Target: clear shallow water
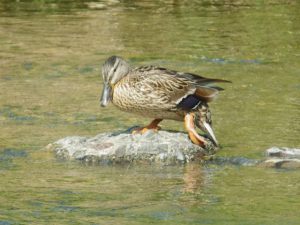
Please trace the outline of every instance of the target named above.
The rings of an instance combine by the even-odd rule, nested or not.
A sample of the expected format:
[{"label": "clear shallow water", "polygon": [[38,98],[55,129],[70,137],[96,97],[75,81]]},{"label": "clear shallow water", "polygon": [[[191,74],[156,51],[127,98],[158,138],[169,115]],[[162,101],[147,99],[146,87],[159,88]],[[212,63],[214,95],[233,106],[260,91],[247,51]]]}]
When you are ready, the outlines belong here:
[{"label": "clear shallow water", "polygon": [[[300,74],[300,4],[296,1],[269,1],[202,1],[100,1],[97,5],[81,1],[0,1],[0,224],[152,224],[299,224],[300,172],[231,166],[217,166],[153,167],[149,166],[131,167],[98,167],[57,161],[52,154],[42,149],[49,143],[67,135],[91,135],[110,130],[124,129],[133,125],[148,123],[144,119],[120,112],[113,107],[100,109],[98,102],[101,89],[100,66],[107,57],[114,54],[121,55],[135,65],[153,64],[183,71],[189,71],[207,76],[232,80],[232,84],[223,85],[225,90],[211,106],[216,134],[222,146],[219,156],[241,156],[259,159],[266,148],[273,146],[300,147]],[[165,129],[183,130],[183,124],[165,120],[162,124]]]}]

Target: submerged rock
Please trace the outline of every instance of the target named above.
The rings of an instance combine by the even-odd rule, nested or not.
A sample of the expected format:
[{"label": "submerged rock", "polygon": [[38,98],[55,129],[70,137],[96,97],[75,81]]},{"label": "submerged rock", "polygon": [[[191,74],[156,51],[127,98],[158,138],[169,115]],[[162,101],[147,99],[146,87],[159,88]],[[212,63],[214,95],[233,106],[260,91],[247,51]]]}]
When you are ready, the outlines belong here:
[{"label": "submerged rock", "polygon": [[266,155],[269,157],[274,157],[291,158],[299,158],[300,160],[300,149],[293,148],[281,147],[282,148],[277,147],[273,147],[266,150]]},{"label": "submerged rock", "polygon": [[260,166],[267,167],[276,168],[293,169],[300,168],[300,159],[290,158],[271,158],[264,161],[260,164]]},{"label": "submerged rock", "polygon": [[66,159],[73,159],[102,164],[141,162],[170,164],[183,163],[202,159],[206,156],[213,155],[216,151],[216,147],[208,140],[207,140],[209,144],[204,148],[193,144],[189,139],[187,134],[178,132],[159,131],[159,132],[148,131],[144,134],[132,134],[128,132],[112,133],[101,133],[94,137],[78,137],[80,136],[67,137],[59,140],[52,144],[51,147],[55,152],[58,157]]},{"label": "submerged rock", "polygon": [[260,166],[267,167],[276,168],[280,168],[291,169],[300,168],[300,149],[283,147],[273,147],[266,150],[266,155],[268,158],[260,163]]},{"label": "submerged rock", "polygon": [[254,166],[261,162],[263,160],[259,160],[242,157],[216,157],[212,159],[214,160],[209,161],[209,163],[217,165],[221,165],[222,166],[226,165],[243,166]]}]

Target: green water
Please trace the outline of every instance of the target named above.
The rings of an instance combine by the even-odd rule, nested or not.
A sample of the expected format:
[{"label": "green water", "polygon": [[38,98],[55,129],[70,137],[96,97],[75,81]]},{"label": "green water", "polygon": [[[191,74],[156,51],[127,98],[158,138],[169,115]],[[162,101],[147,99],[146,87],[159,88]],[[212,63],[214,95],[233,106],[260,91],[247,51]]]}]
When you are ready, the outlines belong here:
[{"label": "green water", "polygon": [[[61,1],[55,0],[15,1],[1,0],[0,5],[0,225],[27,224],[215,224],[300,224],[300,170],[282,170],[226,165],[191,165],[175,167],[136,166],[122,167],[85,166],[77,162],[60,162],[43,147],[60,138],[71,135],[91,136],[101,132],[124,129],[134,125],[146,124],[150,121],[118,111],[113,106],[103,109],[98,106],[101,89],[100,66],[107,57],[114,54],[123,56],[135,65],[154,64],[182,71],[187,71],[211,77],[227,79],[234,83],[222,85],[225,89],[211,106],[216,135],[222,146],[219,156],[226,157],[241,156],[251,158],[262,158],[265,149],[274,146],[300,147],[300,2],[295,0],[183,1],[170,0],[136,1],[101,1],[97,4],[85,1]],[[183,124],[164,120],[162,128],[183,131]]]}]

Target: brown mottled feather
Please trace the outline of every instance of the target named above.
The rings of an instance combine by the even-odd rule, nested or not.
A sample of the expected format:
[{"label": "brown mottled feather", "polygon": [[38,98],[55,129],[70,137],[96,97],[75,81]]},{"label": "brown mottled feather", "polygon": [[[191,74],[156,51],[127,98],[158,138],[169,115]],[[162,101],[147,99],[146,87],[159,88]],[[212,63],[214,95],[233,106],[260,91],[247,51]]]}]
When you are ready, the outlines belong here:
[{"label": "brown mottled feather", "polygon": [[201,99],[202,101],[206,102],[210,102],[212,101],[216,98],[218,94],[218,90],[213,88],[207,87],[197,87],[196,92],[195,90],[195,95]]},{"label": "brown mottled feather", "polygon": [[218,93],[218,89],[207,87],[207,85],[217,80],[217,82],[228,82],[217,79],[210,79],[194,75],[195,74],[187,74],[152,66],[146,66],[133,69],[114,86],[113,103],[120,108],[126,111],[134,112],[145,115],[151,113],[151,117],[160,112],[161,116],[156,118],[170,117],[164,112],[174,112],[179,111],[177,108],[178,103],[184,98],[189,95],[195,94],[201,100],[205,102],[212,101]]}]

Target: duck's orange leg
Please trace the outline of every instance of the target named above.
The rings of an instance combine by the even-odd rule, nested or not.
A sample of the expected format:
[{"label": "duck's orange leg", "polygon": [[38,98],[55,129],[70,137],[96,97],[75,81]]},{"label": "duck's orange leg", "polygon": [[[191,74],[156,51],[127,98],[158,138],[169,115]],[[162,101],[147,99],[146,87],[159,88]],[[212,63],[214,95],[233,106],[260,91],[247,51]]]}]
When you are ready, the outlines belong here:
[{"label": "duck's orange leg", "polygon": [[157,131],[161,129],[158,125],[163,119],[154,119],[150,124],[144,127],[138,128],[133,130],[132,134],[136,134],[139,133],[143,134],[149,130],[153,130],[157,132]]},{"label": "duck's orange leg", "polygon": [[184,119],[185,127],[188,132],[189,137],[193,143],[197,145],[203,146],[208,143],[207,142],[207,141],[196,132],[194,122],[194,113],[186,113]]}]

